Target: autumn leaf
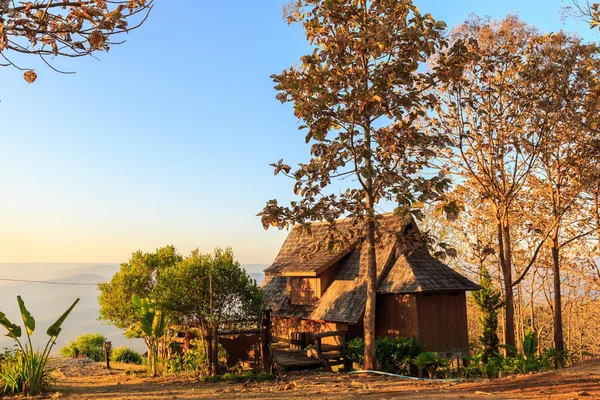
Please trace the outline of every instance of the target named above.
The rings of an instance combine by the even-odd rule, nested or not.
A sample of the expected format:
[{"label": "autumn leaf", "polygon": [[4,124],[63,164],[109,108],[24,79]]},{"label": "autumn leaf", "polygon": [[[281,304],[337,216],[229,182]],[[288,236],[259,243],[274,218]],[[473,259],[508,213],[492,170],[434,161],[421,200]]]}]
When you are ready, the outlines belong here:
[{"label": "autumn leaf", "polygon": [[25,81],[26,81],[31,84],[31,83],[35,82],[37,78],[37,75],[34,71],[30,70],[29,70],[24,73],[24,77]]}]

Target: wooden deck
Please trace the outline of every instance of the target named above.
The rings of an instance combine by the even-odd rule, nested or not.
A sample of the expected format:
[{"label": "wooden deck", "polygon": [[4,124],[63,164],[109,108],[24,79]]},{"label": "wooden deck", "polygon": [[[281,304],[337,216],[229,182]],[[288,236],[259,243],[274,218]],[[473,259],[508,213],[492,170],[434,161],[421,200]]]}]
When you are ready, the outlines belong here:
[{"label": "wooden deck", "polygon": [[309,357],[306,350],[292,350],[283,346],[274,346],[271,350],[274,362],[286,371],[294,371],[324,368],[325,366],[321,359]]}]

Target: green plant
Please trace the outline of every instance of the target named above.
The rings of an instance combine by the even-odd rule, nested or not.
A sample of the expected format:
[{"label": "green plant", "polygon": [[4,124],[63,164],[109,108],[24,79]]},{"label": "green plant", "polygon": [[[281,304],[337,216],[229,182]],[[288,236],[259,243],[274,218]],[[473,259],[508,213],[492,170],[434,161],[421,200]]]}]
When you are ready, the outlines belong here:
[{"label": "green plant", "polygon": [[127,329],[124,335],[128,338],[142,338],[146,344],[148,351],[148,364],[152,377],[156,377],[158,372],[158,366],[159,346],[160,340],[167,334],[168,318],[157,307],[156,303],[148,298],[141,299],[136,295],[132,295],[132,301],[135,311],[140,321]]},{"label": "green plant", "polygon": [[217,383],[221,381],[221,376],[217,375],[213,376],[208,375],[204,375],[202,378],[202,382],[205,383]]},{"label": "green plant", "polygon": [[[426,349],[415,338],[394,338],[384,337],[376,339],[376,351],[377,367],[379,370],[393,373],[411,373],[411,366],[413,359]],[[364,340],[361,338],[356,338],[348,341],[346,353],[349,360],[360,365],[364,363]]]},{"label": "green plant", "polygon": [[165,366],[164,373],[168,375],[175,375],[179,374],[184,371],[184,363],[182,358],[178,353],[171,358],[166,361]]},{"label": "green plant", "polygon": [[131,364],[142,364],[142,359],[141,355],[137,352],[133,350],[128,347],[119,347],[111,351],[111,361],[116,362]]},{"label": "green plant", "polygon": [[498,352],[499,340],[497,333],[498,325],[498,313],[503,304],[501,291],[494,289],[490,274],[484,266],[480,275],[480,285],[482,288],[478,291],[473,292],[472,297],[480,312],[479,323],[482,328],[482,334],[479,339],[483,347],[481,357],[481,362],[486,363],[488,358]]},{"label": "green plant", "polygon": [[358,337],[347,342],[346,354],[349,360],[353,362],[362,365],[364,361],[364,340]]},{"label": "green plant", "polygon": [[[10,391],[27,395],[35,395],[39,393],[48,382],[49,373],[50,369],[47,366],[48,359],[50,352],[56,341],[62,329],[62,325],[75,306],[79,302],[79,298],[59,317],[57,321],[48,328],[47,333],[49,339],[43,351],[34,350],[31,340],[31,335],[33,335],[35,330],[35,320],[26,307],[21,297],[17,295],[17,300],[25,329],[27,337],[27,341],[23,344],[20,339],[22,335],[22,330],[20,326],[9,321],[4,313],[0,311],[0,323],[8,332],[7,336],[15,340],[20,350],[16,357],[16,364],[10,364],[20,372],[16,376],[21,376],[23,382],[19,381],[20,387],[12,387]],[[6,386],[7,381],[6,377],[2,378]],[[3,372],[6,368],[3,365]]]},{"label": "green plant", "polygon": [[69,343],[61,348],[60,351],[61,356],[66,357],[72,357],[85,356],[96,362],[103,361],[105,358],[103,349],[103,345],[107,338],[97,332],[93,334],[86,334],[78,336],[75,341]]},{"label": "green plant", "polygon": [[382,371],[394,373],[412,374],[411,368],[412,362],[421,352],[425,351],[425,347],[413,338],[397,338],[393,339],[388,337],[384,337],[376,339],[376,357],[378,369]]},{"label": "green plant", "polygon": [[437,354],[433,352],[421,352],[414,360],[414,364],[421,370],[427,370],[429,378],[433,378],[438,365],[439,365]]}]

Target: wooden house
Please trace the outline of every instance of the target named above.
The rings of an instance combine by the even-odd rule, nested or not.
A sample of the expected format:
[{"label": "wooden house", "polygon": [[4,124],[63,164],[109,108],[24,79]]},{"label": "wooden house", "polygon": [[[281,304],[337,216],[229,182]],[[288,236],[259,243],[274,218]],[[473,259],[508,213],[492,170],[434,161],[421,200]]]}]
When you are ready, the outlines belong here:
[{"label": "wooden house", "polygon": [[[414,337],[426,346],[427,350],[443,353],[465,354],[468,350],[467,317],[465,291],[479,290],[479,286],[432,257],[421,241],[415,221],[406,222],[394,215],[386,214],[379,221],[381,234],[376,247],[377,272],[376,337]],[[316,223],[311,226],[310,233],[296,226],[291,230],[273,264],[265,270],[265,280],[262,287],[266,300],[272,311],[272,337],[275,342],[289,342],[295,332],[321,333],[329,331],[346,331],[348,339],[363,335],[363,318],[366,301],[366,247],[354,242],[332,252],[328,251],[325,245],[315,247],[315,243],[326,243],[329,229],[327,223]],[[356,229],[349,220],[341,220],[336,223],[338,231]]]}]

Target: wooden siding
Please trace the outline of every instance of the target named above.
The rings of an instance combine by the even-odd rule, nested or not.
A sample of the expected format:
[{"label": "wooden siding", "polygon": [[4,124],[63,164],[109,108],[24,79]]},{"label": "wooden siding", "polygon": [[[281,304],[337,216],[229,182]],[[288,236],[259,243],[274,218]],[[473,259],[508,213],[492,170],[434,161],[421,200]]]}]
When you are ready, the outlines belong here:
[{"label": "wooden siding", "polygon": [[441,352],[468,348],[468,334],[466,310],[466,300],[464,292],[451,292],[447,293],[416,294],[418,321],[418,338],[420,342],[426,346],[427,351]]},{"label": "wooden siding", "polygon": [[418,337],[418,332],[417,302],[414,295],[387,295],[378,294],[376,301],[376,337]]},{"label": "wooden siding", "polygon": [[[317,333],[337,331],[348,331],[348,324],[344,323],[332,323],[281,317],[272,317],[271,323],[272,323],[271,335],[274,342],[279,342],[290,343],[290,332],[304,332]],[[334,340],[337,338],[326,338],[322,340],[324,344],[339,344]]]}]

